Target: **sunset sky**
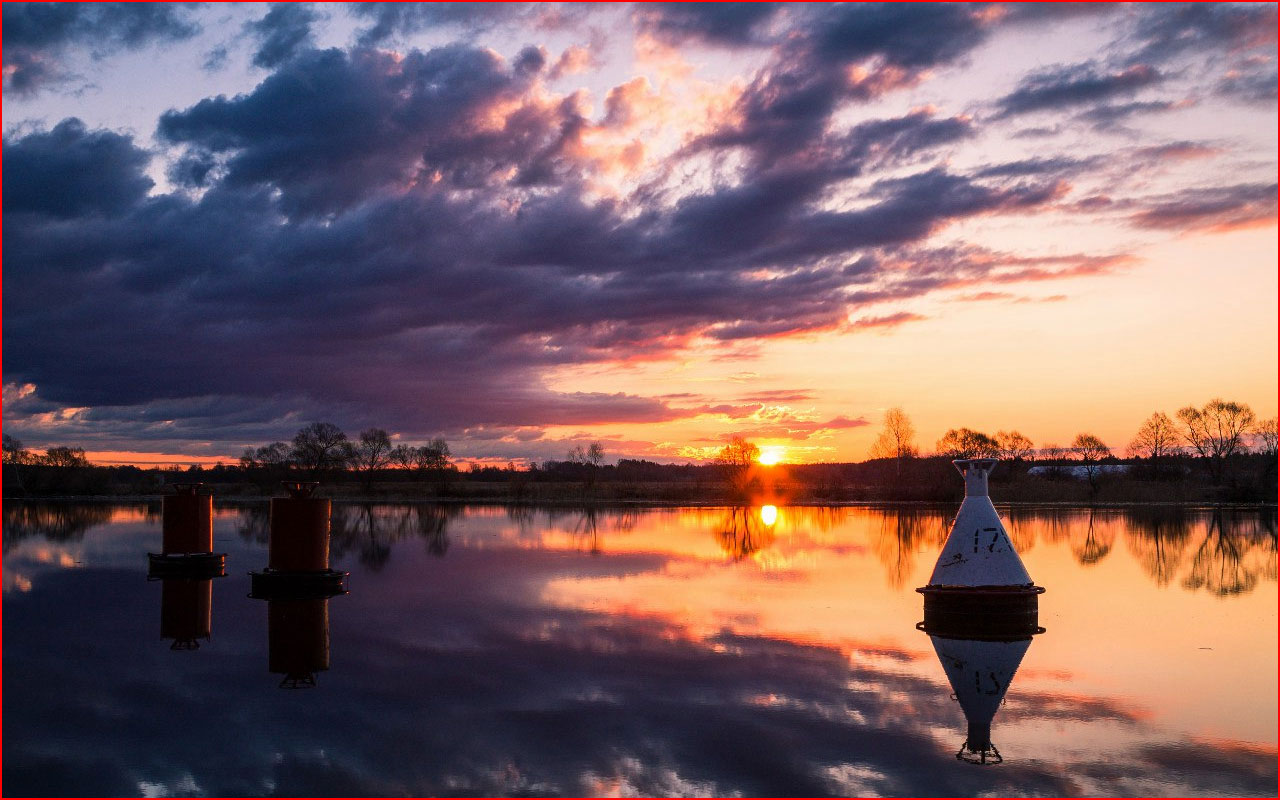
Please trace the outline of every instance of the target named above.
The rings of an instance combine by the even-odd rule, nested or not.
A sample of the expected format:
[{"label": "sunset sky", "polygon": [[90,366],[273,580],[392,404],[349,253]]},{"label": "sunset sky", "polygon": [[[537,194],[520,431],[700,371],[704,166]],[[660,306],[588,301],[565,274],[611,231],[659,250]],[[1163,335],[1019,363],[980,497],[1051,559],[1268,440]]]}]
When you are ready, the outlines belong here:
[{"label": "sunset sky", "polygon": [[408,444],[443,435],[463,460],[543,460],[599,439],[607,456],[682,462],[707,457],[734,433],[778,449],[788,461],[864,460],[886,408],[903,407],[927,452],[947,428],[1017,429],[1041,446],[1091,431],[1121,451],[1146,416],[1219,397],[1249,403],[1261,419],[1277,414],[1277,25],[1275,5],[379,5],[4,4],[3,317],[4,431],[34,450],[65,443],[103,459],[230,459],[320,419],[355,433],[378,425]]}]

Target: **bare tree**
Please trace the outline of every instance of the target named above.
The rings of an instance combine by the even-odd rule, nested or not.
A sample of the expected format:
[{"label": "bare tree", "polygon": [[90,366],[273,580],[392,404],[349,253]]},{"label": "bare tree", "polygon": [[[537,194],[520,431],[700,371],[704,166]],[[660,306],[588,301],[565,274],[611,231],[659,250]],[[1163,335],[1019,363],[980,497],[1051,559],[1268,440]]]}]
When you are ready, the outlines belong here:
[{"label": "bare tree", "polygon": [[737,491],[743,491],[747,488],[749,471],[753,465],[759,458],[760,450],[756,444],[746,441],[742,436],[733,435],[715,457],[714,462],[725,469],[731,486]]},{"label": "bare tree", "polygon": [[21,441],[7,434],[3,434],[3,462],[7,464],[16,464],[20,465],[29,464],[34,461],[34,456],[27,450],[23,446]]},{"label": "bare tree", "polygon": [[1273,418],[1259,422],[1254,430],[1256,438],[1256,448],[1259,453],[1275,458],[1278,451],[1277,418]]},{"label": "bare tree", "polygon": [[1099,438],[1091,434],[1081,433],[1076,436],[1070,449],[1082,463],[1085,468],[1087,477],[1092,491],[1096,493],[1101,472],[1100,461],[1112,455],[1108,446]]},{"label": "bare tree", "polygon": [[901,407],[893,407],[885,412],[882,430],[872,447],[870,453],[871,458],[895,458],[896,473],[900,474],[903,459],[915,457],[918,453],[914,443],[915,430],[910,420]]},{"label": "bare tree", "polygon": [[[1055,462],[1063,460],[1067,458],[1069,454],[1068,450],[1054,443],[1045,443],[1039,449],[1039,458],[1043,461]],[[1047,467],[1048,475],[1054,478],[1061,478],[1063,471],[1061,465],[1054,463]]]},{"label": "bare tree", "polygon": [[299,430],[293,440],[290,456],[293,461],[313,475],[324,471],[343,467],[351,458],[353,449],[345,433],[335,425],[329,423],[315,422]]},{"label": "bare tree", "polygon": [[600,442],[594,442],[585,447],[580,445],[570,449],[567,455],[568,462],[577,465],[583,470],[584,478],[584,485],[588,488],[594,484],[599,469],[604,462],[605,452],[603,446]]},{"label": "bare tree", "polygon": [[363,482],[368,486],[377,470],[384,468],[390,461],[392,446],[389,435],[385,430],[377,428],[370,428],[361,432],[358,441],[353,449],[351,462],[363,475]]},{"label": "bare tree", "polygon": [[414,448],[404,444],[395,446],[389,455],[390,462],[406,470],[413,468],[414,462]]},{"label": "bare tree", "polygon": [[938,440],[936,447],[938,454],[955,459],[978,458],[999,458],[1000,450],[998,443],[989,435],[966,428],[948,430],[942,438]]},{"label": "bare tree", "polygon": [[1015,430],[1007,432],[1003,431],[997,431],[995,438],[998,448],[1000,458],[1009,461],[1018,461],[1030,459],[1034,452],[1034,446],[1031,440]]},{"label": "bare tree", "polygon": [[1225,401],[1216,397],[1200,409],[1190,406],[1178,410],[1177,416],[1183,427],[1182,434],[1190,446],[1203,458],[1207,459],[1213,479],[1218,483],[1222,479],[1227,461],[1241,446],[1243,436],[1252,426],[1255,418],[1252,409],[1246,404]]},{"label": "bare tree", "polygon": [[1132,442],[1128,446],[1128,454],[1132,457],[1146,458],[1156,461],[1166,457],[1179,454],[1181,450],[1179,436],[1172,420],[1164,412],[1155,412],[1141,426]]},{"label": "bare tree", "polygon": [[435,473],[439,476],[444,474],[453,467],[450,461],[451,449],[446,440],[437,436],[421,447],[417,448],[414,459],[414,465],[418,470]]}]

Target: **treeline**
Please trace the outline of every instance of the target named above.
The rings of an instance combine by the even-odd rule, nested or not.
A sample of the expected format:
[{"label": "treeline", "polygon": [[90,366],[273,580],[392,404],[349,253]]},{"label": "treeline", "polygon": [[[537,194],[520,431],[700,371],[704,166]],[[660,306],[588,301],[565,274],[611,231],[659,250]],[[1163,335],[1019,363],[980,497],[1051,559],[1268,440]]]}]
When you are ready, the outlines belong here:
[{"label": "treeline", "polygon": [[1201,407],[1185,407],[1172,416],[1157,411],[1144,421],[1130,442],[1125,463],[1098,437],[1083,431],[1066,447],[1034,443],[1016,430],[987,433],[963,427],[949,430],[936,442],[934,455],[921,455],[910,419],[901,408],[889,409],[868,461],[853,463],[761,465],[758,445],[732,436],[710,464],[665,464],[624,457],[611,465],[601,442],[574,446],[563,460],[501,467],[473,464],[463,471],[453,462],[449,443],[438,437],[421,445],[395,444],[385,430],[370,427],[351,439],[334,424],[318,422],[301,428],[292,440],[246,449],[237,463],[183,468],[92,467],[81,448],[55,447],[34,455],[9,435],[4,437],[5,496],[112,494],[156,494],[167,483],[200,481],[224,495],[274,494],[282,480],[321,480],[333,496],[399,498],[446,498],[541,502],[574,500],[745,501],[765,495],[786,502],[926,501],[953,502],[963,494],[950,462],[954,458],[993,457],[1002,461],[991,479],[1002,499],[1017,502],[1276,502],[1276,419],[1257,421],[1248,405],[1215,399]]}]

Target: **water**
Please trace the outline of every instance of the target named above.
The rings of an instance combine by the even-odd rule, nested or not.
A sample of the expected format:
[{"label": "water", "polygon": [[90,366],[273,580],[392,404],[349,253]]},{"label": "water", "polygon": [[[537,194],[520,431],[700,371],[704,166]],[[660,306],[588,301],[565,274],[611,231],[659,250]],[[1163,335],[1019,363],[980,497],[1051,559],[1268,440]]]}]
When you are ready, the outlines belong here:
[{"label": "water", "polygon": [[993,719],[990,736],[1005,762],[981,767],[956,759],[967,725],[931,638],[914,627],[922,617],[920,596],[954,509],[748,508],[593,511],[392,505],[334,507],[334,566],[350,572],[350,594],[292,609],[249,598],[247,571],[266,566],[266,504],[217,510],[214,548],[228,553],[228,575],[205,585],[148,582],[146,552],[160,549],[158,506],[6,504],[4,520],[4,785],[7,795],[1051,795],[1272,795],[1277,789],[1276,512],[1002,510],[1032,578],[1042,585],[1040,624]]}]

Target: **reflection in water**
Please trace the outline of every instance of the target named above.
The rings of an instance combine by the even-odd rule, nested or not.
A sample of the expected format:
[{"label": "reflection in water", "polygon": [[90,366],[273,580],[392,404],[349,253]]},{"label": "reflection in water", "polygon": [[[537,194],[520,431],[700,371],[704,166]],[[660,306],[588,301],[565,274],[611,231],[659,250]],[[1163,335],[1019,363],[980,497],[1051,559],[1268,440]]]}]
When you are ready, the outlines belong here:
[{"label": "reflection in water", "polygon": [[1216,509],[1206,533],[1192,553],[1190,566],[1183,582],[1184,587],[1190,589],[1204,589],[1221,596],[1247,593],[1255,587],[1261,576],[1273,581],[1276,577],[1276,533],[1274,523],[1265,533],[1256,526],[1235,525],[1233,534],[1224,520],[1224,514]]},{"label": "reflection in water", "polygon": [[375,571],[381,570],[391,557],[392,547],[396,542],[416,538],[424,541],[427,552],[434,556],[443,557],[449,549],[448,522],[466,512],[459,506],[418,504],[410,505],[392,505],[363,503],[354,505],[335,504],[332,511],[330,547],[333,558],[341,557],[354,550],[361,564]]},{"label": "reflection in water", "polygon": [[1201,590],[1222,596],[1250,592],[1261,579],[1276,581],[1277,540],[1275,509],[1257,511],[1197,510],[1171,506],[1153,506],[1122,510],[1072,509],[1016,509],[1010,513],[1023,537],[1032,537],[1049,544],[1066,543],[1075,561],[1085,567],[1101,563],[1113,553],[1116,541],[1122,539],[1144,572],[1157,586],[1168,586],[1176,582],[1186,589]]},{"label": "reflection in water", "polygon": [[[52,542],[78,541],[89,528],[109,522],[120,507],[103,504],[6,502],[3,509],[3,552],[7,554],[11,549],[24,540],[36,538]],[[140,505],[139,510],[147,508]]]},{"label": "reflection in water", "polygon": [[[896,796],[1275,795],[1275,640],[1274,615],[1274,517],[1192,512],[1142,525],[1122,511],[1095,511],[1093,540],[1114,542],[1098,568],[1081,566],[1078,554],[1089,538],[1087,510],[1015,511],[1018,535],[1039,542],[1027,566],[1052,589],[1043,608],[1052,628],[1048,645],[984,655],[992,642],[918,634],[918,594],[892,587],[901,571],[916,585],[947,522],[945,510],[779,508],[772,527],[762,509],[663,509],[628,512],[475,507],[444,511],[411,505],[351,506],[343,533],[356,588],[330,617],[326,601],[268,599],[265,643],[262,613],[242,597],[267,547],[252,535],[251,509],[219,514],[214,524],[239,568],[222,579],[218,646],[189,659],[136,643],[154,636],[155,598],[136,555],[159,539],[160,526],[133,518],[90,529],[73,552],[45,542],[22,541],[3,566],[40,578],[5,595],[6,684],[4,782],[12,795],[514,795]],[[1221,599],[1208,583],[1187,582],[1207,565],[1231,565],[1256,576],[1251,588]],[[171,604],[162,603],[163,632],[204,634],[199,601]],[[972,723],[963,756],[1009,759],[997,770],[962,769],[953,756],[962,728],[952,691]],[[370,537],[389,546],[382,571],[355,563]],[[743,569],[725,556],[724,544],[749,552],[772,569]],[[276,686],[322,685],[318,703],[275,691]],[[1164,544],[1163,584],[1142,563]],[[999,693],[1015,678],[1018,690],[1004,708]],[[1248,585],[1228,569],[1218,587]],[[447,559],[433,555],[434,539],[447,543]]]},{"label": "reflection in water", "polygon": [[[735,562],[743,560],[772,544],[775,535],[773,525],[766,523],[761,510],[750,506],[735,506],[725,510],[724,515],[715,531],[715,535],[723,551]],[[776,521],[776,508],[773,515]]]},{"label": "reflection in water", "polygon": [[916,509],[888,510],[882,514],[875,546],[877,557],[884,568],[889,585],[895,589],[904,587],[916,566],[916,556],[923,546],[941,548],[948,534],[948,526],[945,518],[938,513]]},{"label": "reflection in water", "polygon": [[162,581],[160,638],[173,640],[170,649],[182,651],[199,649],[199,639],[209,640],[211,635],[212,578],[196,579],[166,578]]},{"label": "reflection in water", "polygon": [[1004,760],[990,737],[992,721],[1003,701],[1015,674],[1031,644],[1031,637],[1008,640],[997,637],[990,639],[965,639],[931,635],[930,640],[967,721],[967,736],[956,755],[957,759],[977,764],[998,764]]},{"label": "reflection in water", "polygon": [[1115,520],[1111,519],[1104,521],[1097,520],[1095,511],[1090,509],[1087,523],[1086,532],[1083,538],[1073,537],[1071,541],[1071,549],[1078,563],[1085,565],[1097,564],[1109,554],[1114,544],[1115,536]]},{"label": "reflection in water", "polygon": [[317,598],[294,598],[268,599],[268,628],[269,672],[283,676],[278,687],[287,689],[308,688],[316,686],[316,673],[328,670],[330,663],[330,642],[328,609],[329,597]]}]

